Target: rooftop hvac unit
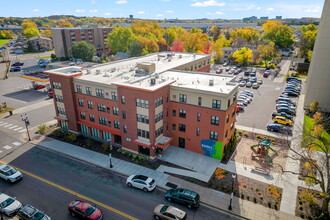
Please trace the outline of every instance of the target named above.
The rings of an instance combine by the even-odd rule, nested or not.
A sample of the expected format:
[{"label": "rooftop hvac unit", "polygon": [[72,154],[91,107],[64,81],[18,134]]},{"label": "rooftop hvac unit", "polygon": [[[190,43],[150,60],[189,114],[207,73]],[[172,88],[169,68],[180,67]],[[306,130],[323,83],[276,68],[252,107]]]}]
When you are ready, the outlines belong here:
[{"label": "rooftop hvac unit", "polygon": [[96,75],[99,75],[101,72],[98,68],[96,71]]},{"label": "rooftop hvac unit", "polygon": [[209,86],[213,86],[214,85],[214,81],[215,80],[211,79],[209,81]]},{"label": "rooftop hvac unit", "polygon": [[116,70],[117,69],[113,68],[112,67],[111,72],[115,72]]},{"label": "rooftop hvac unit", "polygon": [[129,79],[129,76],[124,76],[124,79],[127,80]]},{"label": "rooftop hvac unit", "polygon": [[159,73],[155,73],[155,78],[159,78]]},{"label": "rooftop hvac unit", "polygon": [[153,85],[157,84],[156,83],[156,79],[155,78],[151,78],[150,84]]},{"label": "rooftop hvac unit", "polygon": [[90,68],[89,70],[88,68],[86,74],[90,74],[91,72]]},{"label": "rooftop hvac unit", "polygon": [[183,58],[182,57],[182,55],[179,55],[179,59]]}]

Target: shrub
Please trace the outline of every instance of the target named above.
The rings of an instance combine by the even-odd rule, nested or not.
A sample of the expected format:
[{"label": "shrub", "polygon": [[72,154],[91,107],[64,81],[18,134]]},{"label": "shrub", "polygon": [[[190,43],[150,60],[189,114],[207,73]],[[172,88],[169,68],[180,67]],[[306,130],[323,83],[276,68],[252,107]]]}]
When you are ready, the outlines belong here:
[{"label": "shrub", "polygon": [[67,139],[72,142],[75,142],[77,139],[77,135],[72,133],[71,133],[67,135]]},{"label": "shrub", "polygon": [[277,204],[274,205],[274,206],[275,211],[276,210],[278,209]]},{"label": "shrub", "polygon": [[300,205],[299,210],[302,211],[303,209],[302,205],[301,207]]},{"label": "shrub", "polygon": [[259,188],[256,188],[255,191],[258,192],[259,192]]},{"label": "shrub", "polygon": [[133,160],[135,160],[137,157],[137,155],[133,154],[135,155],[132,155]]},{"label": "shrub", "polygon": [[117,152],[120,153],[121,151],[121,149],[117,149]]},{"label": "shrub", "polygon": [[241,198],[244,199],[244,195],[245,194],[241,193]]},{"label": "shrub", "polygon": [[144,158],[146,157],[140,156],[137,158],[141,161],[144,161],[148,159]]},{"label": "shrub", "polygon": [[300,216],[303,220],[304,218],[304,214],[302,213],[300,213]]},{"label": "shrub", "polygon": [[272,204],[270,200],[268,203],[268,206],[270,209]]},{"label": "shrub", "polygon": [[257,198],[255,196],[253,199],[254,203],[257,203]]},{"label": "shrub", "polygon": [[247,198],[248,201],[250,198],[250,196],[248,194],[246,198]]},{"label": "shrub", "polygon": [[110,148],[109,143],[104,142],[103,144],[102,142],[102,148],[106,151],[108,151]]},{"label": "shrub", "polygon": [[91,147],[93,143],[94,142],[90,139],[86,139],[85,142],[88,147]]},{"label": "shrub", "polygon": [[44,124],[42,124],[38,126],[38,128],[37,132],[41,134],[44,134],[46,131],[46,125]]}]

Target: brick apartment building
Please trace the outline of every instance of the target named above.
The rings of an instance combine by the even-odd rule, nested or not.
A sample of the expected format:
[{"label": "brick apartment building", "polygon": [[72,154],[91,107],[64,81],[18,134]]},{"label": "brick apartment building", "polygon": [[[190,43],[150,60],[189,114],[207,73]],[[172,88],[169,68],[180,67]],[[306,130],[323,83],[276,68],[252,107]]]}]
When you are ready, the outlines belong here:
[{"label": "brick apartment building", "polygon": [[115,28],[111,27],[99,27],[95,24],[91,24],[87,26],[80,28],[76,27],[68,28],[52,28],[52,37],[55,50],[55,55],[58,57],[69,57],[69,51],[72,46],[75,42],[85,41],[89,43],[94,46],[95,46],[97,55],[101,55],[104,53],[108,53],[109,51],[106,41],[108,34]]},{"label": "brick apartment building", "polygon": [[169,144],[215,158],[221,159],[224,148],[228,143],[234,132],[236,97],[239,85],[233,82],[233,77],[210,74],[210,55],[185,53],[170,53],[162,52],[141,57],[127,59],[109,63],[97,65],[86,69],[72,66],[48,71],[51,84],[54,94],[54,102],[57,114],[56,118],[63,129],[79,134],[85,135],[101,141],[107,141],[128,151],[145,155],[153,159],[165,149]]}]

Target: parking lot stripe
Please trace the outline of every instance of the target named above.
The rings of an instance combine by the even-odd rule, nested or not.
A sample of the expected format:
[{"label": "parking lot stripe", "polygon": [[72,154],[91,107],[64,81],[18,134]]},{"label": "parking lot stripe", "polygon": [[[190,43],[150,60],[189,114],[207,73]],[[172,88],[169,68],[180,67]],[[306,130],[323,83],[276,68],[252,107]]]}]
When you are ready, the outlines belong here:
[{"label": "parking lot stripe", "polygon": [[12,144],[16,146],[20,146],[22,144],[19,142],[13,142]]},{"label": "parking lot stripe", "polygon": [[7,129],[12,129],[17,127],[19,126],[15,125],[10,127]]},{"label": "parking lot stripe", "polygon": [[4,146],[3,148],[8,150],[12,148],[13,147],[8,146],[9,145]]},{"label": "parking lot stripe", "polygon": [[[97,205],[107,209],[128,219],[133,220],[139,220],[123,212],[95,200],[83,195],[64,187],[45,179],[40,177],[36,175],[21,169],[11,165],[11,166],[25,174],[30,176],[41,181],[66,192],[81,198],[85,200],[87,200]],[[1,164],[9,164],[3,161],[0,161]]]},{"label": "parking lot stripe", "polygon": [[13,125],[14,124],[8,124],[4,126],[6,128]]},{"label": "parking lot stripe", "polygon": [[24,128],[21,127],[19,127],[12,130],[16,131]]}]

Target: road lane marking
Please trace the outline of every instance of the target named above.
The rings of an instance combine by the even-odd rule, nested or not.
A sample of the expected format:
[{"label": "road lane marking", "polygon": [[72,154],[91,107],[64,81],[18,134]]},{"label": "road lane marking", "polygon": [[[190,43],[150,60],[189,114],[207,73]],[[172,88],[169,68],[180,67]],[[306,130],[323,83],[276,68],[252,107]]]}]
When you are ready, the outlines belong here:
[{"label": "road lane marking", "polygon": [[15,128],[14,131],[16,131],[24,128],[20,127],[17,127],[19,128]]},{"label": "road lane marking", "polygon": [[8,124],[4,126],[6,128],[13,125],[14,124]]},{"label": "road lane marking", "polygon": [[6,124],[5,122],[0,122],[0,126],[2,126]]},{"label": "road lane marking", "polygon": [[27,129],[24,128],[20,130],[17,132],[21,132],[20,133],[25,131]]},{"label": "road lane marking", "polygon": [[3,148],[8,150],[12,148],[13,147],[8,146],[9,145],[4,146]]},{"label": "road lane marking", "polygon": [[[50,181],[42,178],[38,176],[27,171],[21,169],[12,165],[9,166],[11,166],[25,174],[30,176],[41,181],[50,185],[54,187],[62,190],[75,196],[80,197],[80,198],[91,202],[109,210],[115,213],[127,218],[131,220],[139,220],[127,214],[109,206],[95,200],[83,195],[64,187]],[[1,161],[0,162],[2,164],[8,164],[7,162]]]},{"label": "road lane marking", "polygon": [[12,144],[16,146],[20,146],[22,144],[19,142],[13,142]]},{"label": "road lane marking", "polygon": [[10,127],[7,129],[12,129],[17,127],[19,126],[15,125]]}]

